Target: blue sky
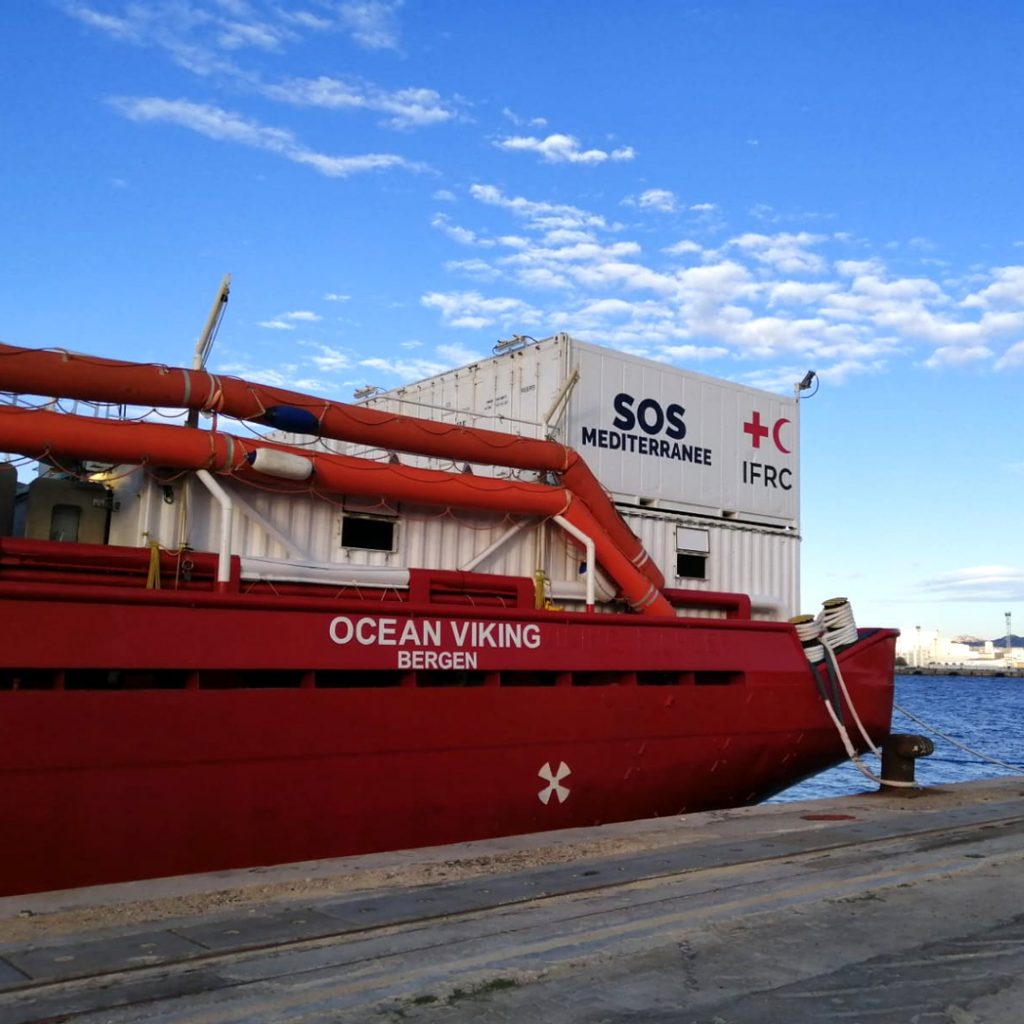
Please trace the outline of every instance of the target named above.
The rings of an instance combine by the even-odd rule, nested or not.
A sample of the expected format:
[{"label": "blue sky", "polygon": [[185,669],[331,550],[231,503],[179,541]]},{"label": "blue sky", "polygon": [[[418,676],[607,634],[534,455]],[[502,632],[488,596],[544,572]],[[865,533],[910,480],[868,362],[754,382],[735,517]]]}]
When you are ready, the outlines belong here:
[{"label": "blue sky", "polygon": [[811,367],[822,382],[803,408],[803,593],[807,608],[837,593],[852,597],[861,622],[999,636],[1007,609],[1024,633],[1024,544],[1019,527],[1024,465],[1017,414],[1024,385],[1024,83],[1024,6],[1010,2],[626,2],[569,0],[473,3],[450,0],[42,0],[0,8],[7,99],[0,117],[0,338],[9,343],[186,364],[221,275],[234,274],[232,297],[210,366],[346,399],[363,383],[388,387],[472,360],[512,333],[572,335],[710,374],[786,392]]}]

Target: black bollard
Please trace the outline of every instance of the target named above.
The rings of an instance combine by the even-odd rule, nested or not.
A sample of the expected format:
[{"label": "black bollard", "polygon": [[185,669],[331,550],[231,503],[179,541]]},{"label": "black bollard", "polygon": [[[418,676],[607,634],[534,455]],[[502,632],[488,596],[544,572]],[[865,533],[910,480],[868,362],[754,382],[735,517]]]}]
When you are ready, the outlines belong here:
[{"label": "black bollard", "polygon": [[891,792],[900,790],[904,787],[887,786],[885,782],[915,782],[915,758],[931,755],[934,751],[934,743],[926,737],[909,734],[890,734],[882,743],[881,770],[883,782],[879,790]]}]

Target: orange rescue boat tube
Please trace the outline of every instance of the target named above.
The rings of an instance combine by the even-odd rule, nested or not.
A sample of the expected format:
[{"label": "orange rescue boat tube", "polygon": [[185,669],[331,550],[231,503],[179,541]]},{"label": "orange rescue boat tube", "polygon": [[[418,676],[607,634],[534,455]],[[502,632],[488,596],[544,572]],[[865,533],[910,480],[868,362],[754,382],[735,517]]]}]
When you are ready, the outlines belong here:
[{"label": "orange rescue boat tube", "polygon": [[566,449],[570,455],[566,469],[560,475],[563,484],[586,505],[628,561],[646,577],[657,590],[664,589],[665,577],[651,559],[641,542],[625,522],[586,462],[575,450]]},{"label": "orange rescue boat tube", "polygon": [[337,402],[205,371],[119,361],[60,351],[35,350],[0,344],[0,390],[114,403],[216,410],[234,418],[266,424],[284,430],[343,440],[372,447],[484,464],[553,472],[590,508],[597,520],[630,561],[660,590],[666,582],[579,453],[555,441],[526,438],[491,430],[449,424]]},{"label": "orange rescue boat tube", "polygon": [[[561,514],[572,498],[567,490],[547,485],[423,469],[328,453],[310,453],[218,432],[154,423],[127,423],[24,408],[0,406],[0,449],[36,458],[91,459],[125,464],[193,470],[203,469],[287,491],[304,491],[353,494],[433,505],[462,507],[547,516]],[[269,450],[312,462],[313,476],[303,481],[259,473],[257,456]]]},{"label": "orange rescue boat tube", "polygon": [[675,611],[660,591],[623,553],[603,529],[584,502],[578,500],[572,502],[567,510],[562,513],[563,517],[588,536],[595,542],[595,554],[600,565],[616,583],[632,609],[641,614],[654,616],[675,617]]},{"label": "orange rescue boat tube", "polygon": [[114,360],[57,350],[35,350],[0,344],[0,390],[112,403],[208,410],[292,432],[333,438],[377,448],[518,468],[560,472],[567,464],[570,450],[555,442],[526,438],[501,432],[438,422],[325,399],[199,370]]},{"label": "orange rescue boat tube", "polygon": [[[574,500],[569,490],[543,484],[466,475],[379,462],[331,453],[311,453],[219,432],[172,425],[106,420],[14,406],[0,406],[0,449],[35,458],[92,459],[135,465],[211,471],[287,491],[318,491],[386,497],[395,500],[439,506],[452,506],[548,517],[562,515],[594,540],[597,560],[621,590],[629,604],[642,615],[675,615],[667,601],[622,553],[581,500]],[[272,456],[267,465],[276,465],[273,456],[283,455],[292,462],[287,476],[267,475],[258,469],[266,452]],[[312,474],[305,479],[290,470],[304,460],[312,464]]]}]

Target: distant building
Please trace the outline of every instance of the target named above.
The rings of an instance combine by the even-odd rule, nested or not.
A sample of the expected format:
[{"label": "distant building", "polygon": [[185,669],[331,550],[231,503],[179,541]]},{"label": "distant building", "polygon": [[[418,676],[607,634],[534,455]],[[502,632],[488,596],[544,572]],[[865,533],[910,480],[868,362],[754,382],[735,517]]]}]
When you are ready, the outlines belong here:
[{"label": "distant building", "polygon": [[913,667],[999,667],[1009,665],[1016,667],[1024,667],[1024,646],[1013,646],[1009,648],[1009,659],[1006,658],[1005,640],[970,642],[943,637],[938,630],[927,630],[919,628],[903,631],[897,642],[896,657],[902,657],[907,665]]}]

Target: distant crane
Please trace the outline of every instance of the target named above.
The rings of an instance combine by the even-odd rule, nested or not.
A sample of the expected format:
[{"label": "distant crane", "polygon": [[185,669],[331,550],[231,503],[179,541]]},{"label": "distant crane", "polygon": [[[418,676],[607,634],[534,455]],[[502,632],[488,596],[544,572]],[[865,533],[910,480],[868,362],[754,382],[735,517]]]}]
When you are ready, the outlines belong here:
[{"label": "distant crane", "polygon": [[1011,611],[1005,611],[1006,633],[1006,641],[1005,664],[1007,668],[1012,667],[1012,650]]}]

